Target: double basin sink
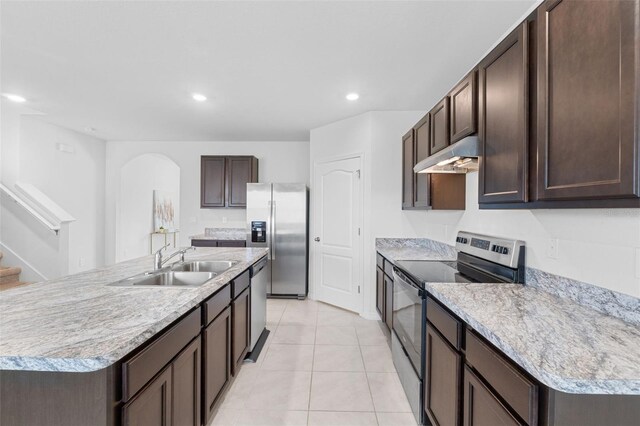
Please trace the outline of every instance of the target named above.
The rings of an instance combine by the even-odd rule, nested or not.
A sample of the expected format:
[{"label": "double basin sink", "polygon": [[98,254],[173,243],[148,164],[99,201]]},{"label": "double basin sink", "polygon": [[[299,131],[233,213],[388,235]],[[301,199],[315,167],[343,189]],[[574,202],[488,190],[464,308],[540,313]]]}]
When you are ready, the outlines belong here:
[{"label": "double basin sink", "polygon": [[158,287],[198,287],[237,264],[237,261],[193,261],[191,262],[180,262],[153,272],[148,272],[138,275],[110,284],[111,286]]}]

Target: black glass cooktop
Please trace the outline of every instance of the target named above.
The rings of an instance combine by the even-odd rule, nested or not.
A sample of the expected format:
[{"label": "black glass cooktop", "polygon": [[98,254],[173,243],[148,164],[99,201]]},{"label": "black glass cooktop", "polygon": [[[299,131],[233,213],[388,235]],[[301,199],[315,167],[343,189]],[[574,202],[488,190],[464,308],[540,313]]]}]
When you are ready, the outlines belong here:
[{"label": "black glass cooktop", "polygon": [[453,283],[460,282],[474,282],[473,279],[460,273],[457,266],[457,262],[453,261],[422,261],[417,260],[413,261],[397,261],[396,266],[407,275],[415,281],[422,283],[429,282],[438,283],[440,282],[445,283],[449,282]]}]

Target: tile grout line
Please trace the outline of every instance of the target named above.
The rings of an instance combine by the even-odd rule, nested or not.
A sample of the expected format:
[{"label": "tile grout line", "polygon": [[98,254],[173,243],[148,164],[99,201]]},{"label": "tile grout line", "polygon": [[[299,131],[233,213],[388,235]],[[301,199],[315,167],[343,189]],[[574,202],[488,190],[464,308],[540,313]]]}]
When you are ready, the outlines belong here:
[{"label": "tile grout line", "polygon": [[379,421],[377,412],[374,401],[368,374],[367,373],[366,366],[364,362],[364,357],[362,353],[362,346],[360,343],[360,338],[357,332],[357,327],[353,327],[356,328],[356,337],[358,342],[358,346],[360,354],[363,364],[364,368],[364,372],[367,384],[367,386],[369,390],[369,395],[370,395],[376,421],[376,422],[379,426]]},{"label": "tile grout line", "polygon": [[311,373],[309,389],[309,397],[307,411],[307,420],[306,424],[309,425],[310,417],[310,408],[311,404],[312,390],[314,374],[315,357],[316,343],[316,338],[318,325],[318,321],[319,311],[316,311],[316,323],[314,333],[314,340],[312,358],[311,369]]}]

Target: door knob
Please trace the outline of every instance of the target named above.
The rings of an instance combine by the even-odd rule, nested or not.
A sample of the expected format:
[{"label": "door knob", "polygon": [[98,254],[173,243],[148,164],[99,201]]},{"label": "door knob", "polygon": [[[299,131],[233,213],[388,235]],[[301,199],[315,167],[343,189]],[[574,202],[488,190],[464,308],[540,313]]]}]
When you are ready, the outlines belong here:
[{"label": "door knob", "polygon": [[320,240],[320,238],[319,237],[315,237],[314,240],[314,241],[319,242]]}]

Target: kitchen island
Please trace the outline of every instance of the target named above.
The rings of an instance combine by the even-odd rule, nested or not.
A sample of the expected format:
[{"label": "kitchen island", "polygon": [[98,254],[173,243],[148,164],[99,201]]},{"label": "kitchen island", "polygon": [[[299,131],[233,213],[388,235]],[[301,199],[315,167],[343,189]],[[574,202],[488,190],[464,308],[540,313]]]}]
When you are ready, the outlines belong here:
[{"label": "kitchen island", "polygon": [[[237,311],[248,312],[249,301],[234,293],[234,289],[248,296],[249,268],[268,253],[266,249],[249,248],[200,248],[184,257],[186,262],[218,260],[238,262],[199,287],[125,287],[109,285],[126,278],[153,270],[154,258],[149,256],[82,273],[6,291],[0,298],[0,374],[1,424],[113,425],[127,422],[126,407],[155,382],[155,375],[175,376],[159,387],[161,396],[172,393],[171,384],[176,384],[176,366],[167,370],[165,360],[171,361],[178,351],[193,347],[192,366],[200,372],[200,354],[207,346],[200,343],[200,330],[214,325],[225,315],[225,327],[214,330],[230,344],[233,302],[240,301]],[[161,403],[166,416],[180,416],[165,399]],[[200,381],[196,379],[198,388],[192,392],[199,402]],[[191,415],[200,423],[199,407]],[[203,364],[203,371],[211,373],[210,368]],[[248,323],[247,317],[238,319]],[[148,348],[155,348],[158,356]],[[148,398],[150,404],[158,401]]]}]

